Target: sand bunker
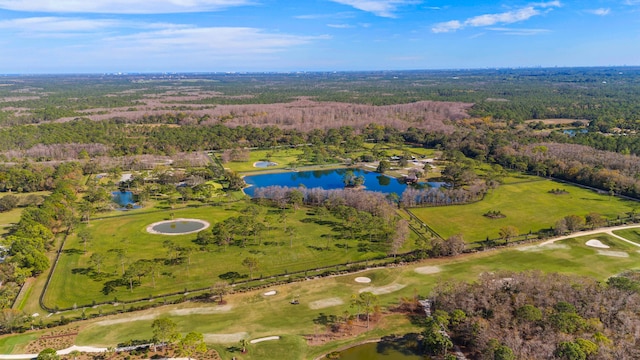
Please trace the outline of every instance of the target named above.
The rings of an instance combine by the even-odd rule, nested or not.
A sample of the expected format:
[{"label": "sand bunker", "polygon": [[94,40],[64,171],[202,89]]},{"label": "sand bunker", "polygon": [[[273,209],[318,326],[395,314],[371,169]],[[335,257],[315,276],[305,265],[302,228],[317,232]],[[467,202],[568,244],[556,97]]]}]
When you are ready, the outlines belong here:
[{"label": "sand bunker", "polygon": [[262,294],[265,296],[271,296],[276,295],[277,292],[274,290],[269,291]]},{"label": "sand bunker", "polygon": [[137,321],[148,320],[152,320],[156,318],[156,314],[152,314],[148,315],[142,315],[140,316],[123,318],[110,320],[106,320],[100,321],[96,323],[98,326],[107,326],[126,323]]},{"label": "sand bunker", "polygon": [[328,299],[323,299],[315,301],[309,303],[309,308],[315,310],[315,309],[319,309],[336,306],[344,304],[343,300],[339,298],[326,298]]},{"label": "sand bunker", "polygon": [[233,307],[230,305],[221,305],[223,306],[208,307],[194,308],[178,309],[168,312],[172,315],[177,316],[181,316],[197,314],[213,314],[218,313],[229,312]]},{"label": "sand bunker", "polygon": [[379,287],[369,287],[359,290],[359,293],[367,292],[371,292],[372,294],[377,295],[385,294],[397,291],[407,286],[403,284],[390,284],[390,285]]},{"label": "sand bunker", "polygon": [[585,244],[588,246],[596,248],[606,249],[610,248],[609,246],[603,243],[599,240],[595,239],[590,239],[592,240],[588,240]]},{"label": "sand bunker", "polygon": [[570,249],[570,246],[566,244],[550,243],[549,244],[539,245],[535,245],[518,247],[517,250],[527,252],[536,252],[548,250],[566,250]]},{"label": "sand bunker", "polygon": [[278,340],[280,339],[280,336],[268,336],[270,337],[266,337],[254,339],[249,342],[252,344],[253,344],[265,341]]},{"label": "sand bunker", "polygon": [[360,283],[371,283],[371,279],[367,277],[357,277],[356,279],[355,277],[355,282]]},{"label": "sand bunker", "polygon": [[629,257],[629,254],[625,252],[619,251],[612,251],[602,250],[598,250],[598,254],[601,255],[614,257],[627,258]]},{"label": "sand bunker", "polygon": [[221,334],[203,334],[204,341],[212,343],[236,343],[243,339],[247,337],[248,333],[246,332],[237,332],[239,333]]},{"label": "sand bunker", "polygon": [[433,274],[441,272],[443,270],[438,266],[426,266],[422,267],[419,267],[414,269],[415,272],[419,274],[425,274],[425,275],[429,274]]}]

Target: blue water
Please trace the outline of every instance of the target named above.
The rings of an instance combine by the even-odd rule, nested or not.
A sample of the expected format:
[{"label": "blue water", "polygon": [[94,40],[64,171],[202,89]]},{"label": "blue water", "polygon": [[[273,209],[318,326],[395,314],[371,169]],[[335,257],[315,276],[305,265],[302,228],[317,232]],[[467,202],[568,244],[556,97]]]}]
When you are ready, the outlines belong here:
[{"label": "blue water", "polygon": [[[116,191],[112,193],[112,200],[121,207],[117,210],[121,210],[136,209],[141,207],[135,204],[133,197],[133,193],[130,191]],[[130,203],[131,207],[127,207]]]},{"label": "blue water", "polygon": [[572,137],[579,133],[581,134],[585,134],[588,133],[588,129],[569,129],[567,130],[563,130],[563,133]]},{"label": "blue water", "polygon": [[[244,178],[245,182],[251,186],[245,189],[246,194],[253,197],[254,189],[271,186],[296,187],[302,185],[307,188],[322,188],[326,190],[339,189],[344,189],[343,178],[348,169],[333,169],[334,170],[322,170],[312,171],[290,172],[271,174],[267,174],[248,176]],[[364,186],[366,190],[380,192],[387,194],[394,193],[401,195],[407,186],[403,181],[373,172],[369,172],[358,169],[349,169],[353,172],[355,176],[364,176],[365,179]],[[432,182],[427,184],[433,187],[440,187],[442,183]]]},{"label": "blue water", "polygon": [[274,166],[278,165],[276,164],[278,163],[267,161],[259,161],[254,164],[254,166],[257,168],[264,168]]}]

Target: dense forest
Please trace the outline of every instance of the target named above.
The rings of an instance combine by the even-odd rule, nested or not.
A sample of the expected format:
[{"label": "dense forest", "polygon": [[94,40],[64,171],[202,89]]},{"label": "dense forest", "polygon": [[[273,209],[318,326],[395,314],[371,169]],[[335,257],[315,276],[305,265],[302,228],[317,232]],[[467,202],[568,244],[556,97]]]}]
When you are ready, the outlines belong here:
[{"label": "dense forest", "polygon": [[476,283],[440,284],[435,293],[435,307],[434,318],[448,330],[456,344],[463,345],[474,359],[559,359],[574,360],[597,359],[637,359],[640,355],[640,348],[637,341],[640,334],[640,319],[637,312],[640,299],[640,284],[637,271],[610,278],[605,284],[589,278],[536,272],[483,274]]}]

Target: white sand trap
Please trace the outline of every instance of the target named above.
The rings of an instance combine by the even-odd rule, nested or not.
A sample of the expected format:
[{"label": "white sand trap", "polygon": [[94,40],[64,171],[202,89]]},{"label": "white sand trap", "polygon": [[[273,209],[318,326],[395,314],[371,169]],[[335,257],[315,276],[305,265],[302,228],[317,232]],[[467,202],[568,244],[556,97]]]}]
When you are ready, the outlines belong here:
[{"label": "white sand trap", "polygon": [[247,337],[248,333],[246,332],[237,332],[239,333],[221,334],[203,334],[204,341],[212,343],[236,343],[243,339]]},{"label": "white sand trap", "polygon": [[628,258],[629,256],[629,254],[625,252],[619,251],[618,251],[598,250],[598,254],[606,256],[617,257],[624,258]]},{"label": "white sand trap", "polygon": [[566,244],[550,243],[551,244],[525,246],[519,247],[518,246],[517,250],[525,252],[536,252],[550,250],[566,250],[570,249],[570,246]]},{"label": "white sand trap", "polygon": [[144,315],[133,317],[121,318],[117,319],[107,320],[100,321],[96,323],[99,326],[107,326],[126,323],[132,322],[136,321],[151,320],[155,319],[157,315],[153,314],[149,314],[151,315]]},{"label": "white sand trap", "polygon": [[228,312],[234,307],[228,304],[226,305],[211,307],[204,307],[194,308],[178,309],[168,312],[172,315],[177,316],[183,316],[197,314],[211,314]]},{"label": "white sand trap", "polygon": [[415,272],[419,274],[423,274],[425,275],[438,273],[442,271],[442,269],[438,266],[425,266],[423,267],[419,267],[414,269]]},{"label": "white sand trap", "polygon": [[309,303],[309,308],[312,309],[319,309],[336,306],[344,304],[343,300],[339,298],[326,298],[328,299],[323,299],[315,301]]},{"label": "white sand trap", "polygon": [[271,296],[276,295],[277,291],[273,290],[263,293],[264,296]]},{"label": "white sand trap", "polygon": [[59,350],[57,352],[58,355],[67,355],[76,350],[81,352],[94,353],[107,352],[108,348],[102,348],[87,346],[78,346],[74,345],[65,349]]},{"label": "white sand trap", "polygon": [[603,243],[599,240],[595,239],[591,239],[586,242],[585,245],[596,248],[606,249],[610,248],[609,246]]},{"label": "white sand trap", "polygon": [[280,336],[268,336],[270,337],[266,337],[254,339],[249,342],[252,344],[259,343],[265,341],[279,340],[280,338]]},{"label": "white sand trap", "polygon": [[370,292],[376,295],[386,294],[394,292],[406,287],[406,285],[402,284],[390,284],[390,285],[379,287],[369,287],[362,289],[359,290],[359,293],[368,292]]},{"label": "white sand trap", "polygon": [[355,282],[360,283],[371,283],[371,279],[367,277],[356,277],[355,280]]}]

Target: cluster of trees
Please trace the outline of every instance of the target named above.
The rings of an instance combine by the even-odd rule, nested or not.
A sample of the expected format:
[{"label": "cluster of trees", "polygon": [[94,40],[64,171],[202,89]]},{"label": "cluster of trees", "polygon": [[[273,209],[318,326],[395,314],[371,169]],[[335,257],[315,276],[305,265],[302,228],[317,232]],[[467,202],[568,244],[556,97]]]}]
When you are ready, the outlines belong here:
[{"label": "cluster of trees", "polygon": [[6,260],[0,264],[0,280],[3,285],[0,294],[0,307],[5,308],[11,306],[21,284],[29,277],[40,274],[49,268],[49,260],[45,253],[52,247],[56,235],[63,232],[69,232],[73,229],[75,222],[75,203],[77,199],[78,184],[82,174],[81,169],[73,164],[62,164],[55,169],[52,175],[55,186],[55,190],[38,206],[34,204],[27,206],[23,211],[20,219],[3,241],[6,247]]},{"label": "cluster of trees", "polygon": [[[295,208],[303,204],[314,207],[318,216],[332,215],[336,218],[342,220],[342,225],[338,228],[342,233],[340,237],[346,240],[359,240],[358,246],[361,251],[369,251],[371,246],[378,246],[391,254],[395,255],[409,236],[408,222],[398,219],[395,213],[395,204],[381,193],[361,191],[341,190],[324,190],[319,188],[309,189],[272,186],[255,190],[254,197],[263,201],[269,201],[284,210],[287,206]],[[286,215],[279,220],[286,226]]]},{"label": "cluster of trees", "polygon": [[464,188],[451,189],[442,187],[438,188],[432,188],[420,189],[412,187],[407,187],[401,197],[401,204],[403,207],[430,206],[440,206],[464,204],[479,200],[483,197],[488,188],[483,183],[480,183]]},{"label": "cluster of trees", "polygon": [[55,183],[54,179],[55,167],[29,163],[14,166],[0,165],[0,192],[32,192],[48,190],[53,190]]},{"label": "cluster of trees", "polygon": [[582,145],[551,143],[535,143],[524,146],[505,146],[496,151],[494,159],[503,166],[511,168],[515,167],[534,172],[542,176],[548,175],[609,191],[613,194],[621,194],[640,198],[640,180],[637,179],[637,175],[640,170],[640,159],[635,155],[623,154],[606,151],[598,150]]},{"label": "cluster of trees", "polygon": [[463,345],[472,358],[482,359],[551,358],[573,360],[600,359],[632,359],[640,356],[635,337],[627,334],[637,334],[640,330],[640,318],[635,310],[640,304],[638,273],[631,273],[612,278],[605,284],[589,278],[537,272],[521,273],[501,273],[483,274],[476,283],[451,283],[438,285],[433,295],[435,310],[432,318],[448,331],[455,343]]}]

